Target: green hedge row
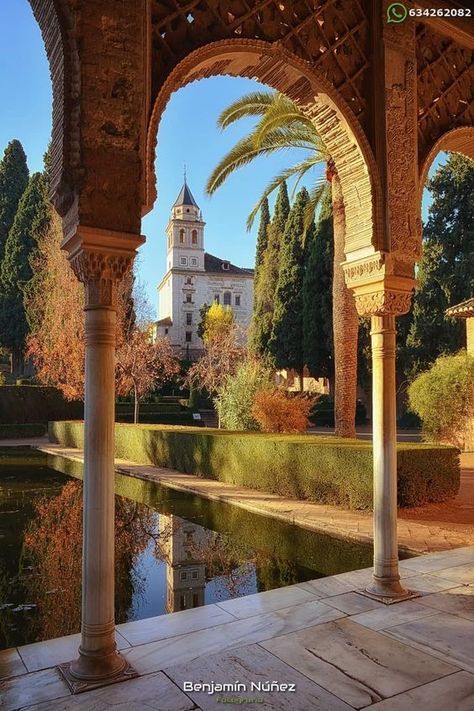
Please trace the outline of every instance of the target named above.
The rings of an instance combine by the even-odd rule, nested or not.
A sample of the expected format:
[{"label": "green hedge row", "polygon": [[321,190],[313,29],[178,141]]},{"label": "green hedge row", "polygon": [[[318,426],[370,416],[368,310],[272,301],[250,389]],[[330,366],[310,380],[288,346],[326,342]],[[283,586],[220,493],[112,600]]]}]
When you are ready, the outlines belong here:
[{"label": "green hedge row", "polygon": [[[171,403],[166,402],[162,403],[141,403],[139,409],[141,413],[161,413],[159,414],[179,413],[183,409],[179,403]],[[134,403],[116,403],[115,408],[116,413],[133,413],[134,407]]]},{"label": "green hedge row", "polygon": [[46,424],[36,424],[28,423],[26,424],[0,424],[0,439],[14,439],[21,438],[40,437],[46,434]]},{"label": "green hedge row", "polygon": [[[142,413],[140,409],[139,419],[140,424],[154,424],[178,426],[199,426],[199,422],[193,420],[192,412],[164,413],[150,413],[148,412]],[[116,422],[123,423],[133,423],[133,413],[116,413]]]},{"label": "green hedge row", "polygon": [[[239,485],[255,488],[293,498],[303,499],[361,509],[372,509],[372,482],[373,476],[372,447],[370,442],[309,435],[288,435],[221,431],[213,429],[118,424],[115,429],[116,457],[141,463],[168,467],[184,472]],[[423,444],[403,443],[398,445],[398,498],[400,506],[415,506],[428,502],[439,502],[455,495],[460,487],[459,451],[452,447]],[[51,422],[49,426],[50,439],[65,446],[83,448],[83,422]]]},{"label": "green hedge row", "polygon": [[52,387],[37,386],[33,385],[13,386],[0,386],[0,423],[12,424],[35,423],[46,423],[51,420],[82,419],[84,410],[82,402],[66,400],[60,391]]}]

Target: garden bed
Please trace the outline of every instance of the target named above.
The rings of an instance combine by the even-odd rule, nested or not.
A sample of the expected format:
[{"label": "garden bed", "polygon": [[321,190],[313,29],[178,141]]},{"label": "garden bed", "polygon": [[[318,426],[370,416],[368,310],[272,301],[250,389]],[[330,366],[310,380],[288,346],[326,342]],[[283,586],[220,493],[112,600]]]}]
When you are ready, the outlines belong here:
[{"label": "garden bed", "polygon": [[[279,435],[247,432],[235,432],[203,428],[116,424],[115,433],[115,457],[140,463],[167,467],[191,474],[270,492],[284,496],[359,509],[371,509],[373,472],[372,447],[371,442],[310,435]],[[400,506],[409,507],[431,502],[441,502],[457,494],[460,480],[459,453],[455,447],[438,445],[411,443],[399,443],[398,448],[398,500]],[[83,422],[64,422],[49,422],[50,440],[65,446],[83,448]]]}]

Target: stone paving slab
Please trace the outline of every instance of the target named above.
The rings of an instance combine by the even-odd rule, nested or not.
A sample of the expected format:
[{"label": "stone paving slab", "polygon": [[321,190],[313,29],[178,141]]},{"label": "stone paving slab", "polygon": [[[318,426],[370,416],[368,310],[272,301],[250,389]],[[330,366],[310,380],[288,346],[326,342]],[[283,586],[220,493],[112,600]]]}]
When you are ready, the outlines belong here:
[{"label": "stone paving slab", "polygon": [[[156,482],[170,488],[195,494],[213,500],[223,501],[252,512],[265,515],[312,530],[325,533],[334,537],[348,539],[369,544],[373,539],[373,521],[371,512],[346,510],[339,507],[286,498],[278,495],[238,486],[183,473],[167,468],[148,465],[142,465],[126,460],[116,459],[116,470],[129,476]],[[418,522],[414,519],[398,518],[398,538],[400,548],[416,553],[429,553],[435,551],[449,551],[455,548],[474,545],[474,500],[472,525],[466,524],[456,526],[446,523],[436,525],[429,521]],[[50,454],[56,454],[83,463],[83,451],[54,444],[43,444],[38,449]]]}]

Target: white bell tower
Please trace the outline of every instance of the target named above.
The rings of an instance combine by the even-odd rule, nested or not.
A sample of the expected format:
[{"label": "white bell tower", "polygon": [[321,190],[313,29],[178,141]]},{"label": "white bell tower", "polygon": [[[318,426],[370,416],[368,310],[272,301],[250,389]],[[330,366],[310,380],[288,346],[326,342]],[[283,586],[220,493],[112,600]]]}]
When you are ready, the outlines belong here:
[{"label": "white bell tower", "polygon": [[171,215],[167,228],[167,265],[168,269],[199,271],[204,271],[205,267],[204,260],[204,229],[205,223],[202,219],[201,211],[194,198],[186,182],[186,175],[183,186],[172,208]]}]

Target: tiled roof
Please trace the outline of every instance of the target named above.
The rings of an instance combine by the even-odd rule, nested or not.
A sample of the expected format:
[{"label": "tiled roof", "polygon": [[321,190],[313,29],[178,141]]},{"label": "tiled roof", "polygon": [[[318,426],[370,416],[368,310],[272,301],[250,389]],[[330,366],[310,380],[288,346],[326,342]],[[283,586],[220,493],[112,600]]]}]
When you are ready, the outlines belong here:
[{"label": "tiled roof", "polygon": [[452,306],[445,311],[446,315],[454,317],[465,318],[474,317],[474,297],[473,297],[453,306]]},{"label": "tiled roof", "polygon": [[237,274],[249,276],[254,276],[254,270],[252,269],[238,267],[227,260],[225,260],[205,252],[204,266],[206,272],[224,274]]},{"label": "tiled roof", "polygon": [[195,206],[193,207],[199,208],[186,182],[184,182],[180,192],[173,206],[174,207],[184,205]]}]

